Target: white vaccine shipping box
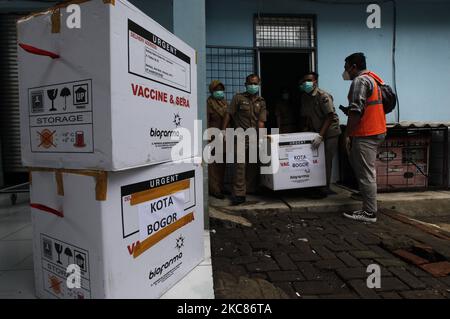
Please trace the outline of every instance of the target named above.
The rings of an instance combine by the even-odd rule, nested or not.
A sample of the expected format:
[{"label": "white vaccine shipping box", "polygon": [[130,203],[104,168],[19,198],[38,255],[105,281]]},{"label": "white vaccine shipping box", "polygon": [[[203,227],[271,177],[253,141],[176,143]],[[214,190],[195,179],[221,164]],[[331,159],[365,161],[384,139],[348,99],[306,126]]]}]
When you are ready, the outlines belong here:
[{"label": "white vaccine shipping box", "polygon": [[[125,0],[108,1],[78,1],[80,20],[76,19],[73,8],[68,11],[69,2],[53,9],[18,20],[18,51],[20,98],[22,159],[24,166],[81,169],[94,169],[114,171],[175,160],[171,155],[172,149],[181,139],[194,141],[194,122],[197,117],[197,96],[196,51]],[[196,156],[190,147],[191,152],[186,151],[178,159]],[[189,134],[179,128],[188,130]]]},{"label": "white vaccine shipping box", "polygon": [[264,167],[268,174],[261,173],[261,181],[263,185],[273,190],[282,190],[322,186],[326,185],[326,173],[324,143],[322,143],[318,149],[312,149],[311,144],[317,133],[306,133],[299,133],[272,135],[267,136],[267,142],[268,154],[270,154],[270,164]]},{"label": "white vaccine shipping box", "polygon": [[[33,230],[33,249],[35,273],[35,287],[39,298],[81,299],[124,298],[158,298],[200,263],[204,256],[204,226],[202,188],[202,168],[200,164],[188,163],[166,163],[117,172],[104,172],[84,170],[50,169],[41,168],[31,171],[31,210]],[[80,280],[77,288],[77,274]]]}]

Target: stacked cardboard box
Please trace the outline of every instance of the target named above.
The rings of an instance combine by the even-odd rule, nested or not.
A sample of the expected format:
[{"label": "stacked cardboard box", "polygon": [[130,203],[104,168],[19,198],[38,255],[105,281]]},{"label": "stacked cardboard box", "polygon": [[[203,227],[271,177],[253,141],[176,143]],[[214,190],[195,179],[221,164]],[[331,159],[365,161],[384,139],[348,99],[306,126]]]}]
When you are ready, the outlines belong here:
[{"label": "stacked cardboard box", "polygon": [[[42,298],[151,298],[159,297],[203,260],[203,201],[201,160],[193,153],[185,152],[184,161],[173,161],[172,148],[182,141],[194,141],[194,121],[197,117],[196,60],[195,51],[126,1],[94,1],[74,1],[81,9],[81,28],[74,28],[67,20],[72,15],[65,10],[70,2],[18,21],[22,161],[31,171],[31,208],[34,237],[34,260],[37,295]],[[78,270],[81,280],[79,286],[69,284]]]}]

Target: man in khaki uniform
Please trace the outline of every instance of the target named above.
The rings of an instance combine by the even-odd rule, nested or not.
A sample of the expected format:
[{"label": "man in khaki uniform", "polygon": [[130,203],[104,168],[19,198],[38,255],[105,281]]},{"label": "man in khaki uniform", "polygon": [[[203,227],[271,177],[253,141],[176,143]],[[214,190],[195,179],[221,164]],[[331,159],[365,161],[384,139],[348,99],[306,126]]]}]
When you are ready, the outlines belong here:
[{"label": "man in khaki uniform", "polygon": [[[227,112],[228,105],[225,96],[225,87],[221,81],[213,80],[209,86],[210,95],[207,100],[207,128],[216,128],[221,130],[223,125],[223,121]],[[208,165],[208,172],[209,194],[217,198],[222,199],[224,198],[223,189],[225,170],[225,162],[219,163],[215,162]]]},{"label": "man in khaki uniform", "polygon": [[304,131],[309,131],[319,133],[312,143],[312,148],[318,148],[323,141],[325,143],[326,173],[327,187],[318,193],[318,197],[326,197],[329,193],[333,193],[329,190],[332,168],[332,161],[338,149],[338,138],[341,133],[339,125],[339,119],[335,111],[333,104],[333,97],[328,93],[318,88],[318,74],[314,72],[310,72],[305,75],[301,81],[300,86],[300,90],[302,91],[300,116]]},{"label": "man in khaki uniform", "polygon": [[[260,85],[260,80],[257,74],[250,74],[246,79],[246,92],[236,94],[229,105],[222,129],[225,130],[232,117],[234,129],[241,128],[245,131],[250,128],[258,129],[264,127],[267,117],[266,104],[264,98],[258,96]],[[249,141],[247,137],[245,139],[245,163],[239,163],[235,162],[235,166],[233,180],[233,196],[232,200],[234,206],[245,202],[246,192],[250,193],[256,191],[258,176],[258,163],[249,163]],[[235,145],[235,155],[237,151],[237,145]]]}]

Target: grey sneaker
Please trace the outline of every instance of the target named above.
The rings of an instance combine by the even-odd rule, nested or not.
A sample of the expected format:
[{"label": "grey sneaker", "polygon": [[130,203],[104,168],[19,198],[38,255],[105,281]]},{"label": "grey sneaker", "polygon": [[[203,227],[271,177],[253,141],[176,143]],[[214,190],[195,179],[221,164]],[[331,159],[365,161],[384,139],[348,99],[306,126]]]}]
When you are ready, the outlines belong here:
[{"label": "grey sneaker", "polygon": [[359,210],[351,213],[344,213],[343,216],[347,218],[360,221],[371,222],[376,222],[377,220],[376,214],[374,213],[370,213],[363,210]]}]

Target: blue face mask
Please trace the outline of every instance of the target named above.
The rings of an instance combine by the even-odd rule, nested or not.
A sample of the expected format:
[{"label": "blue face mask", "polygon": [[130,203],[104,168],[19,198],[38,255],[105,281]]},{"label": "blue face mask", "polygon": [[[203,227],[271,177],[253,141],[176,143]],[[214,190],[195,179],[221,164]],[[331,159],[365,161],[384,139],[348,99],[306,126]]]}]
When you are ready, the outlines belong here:
[{"label": "blue face mask", "polygon": [[214,90],[213,95],[214,98],[219,100],[224,99],[224,91],[215,91]]},{"label": "blue face mask", "polygon": [[253,95],[259,92],[259,85],[251,84],[250,84],[246,86],[247,91],[249,94],[253,94]]},{"label": "blue face mask", "polygon": [[307,81],[305,82],[300,85],[300,89],[305,92],[307,93],[311,93],[314,89],[314,83],[311,81]]}]

